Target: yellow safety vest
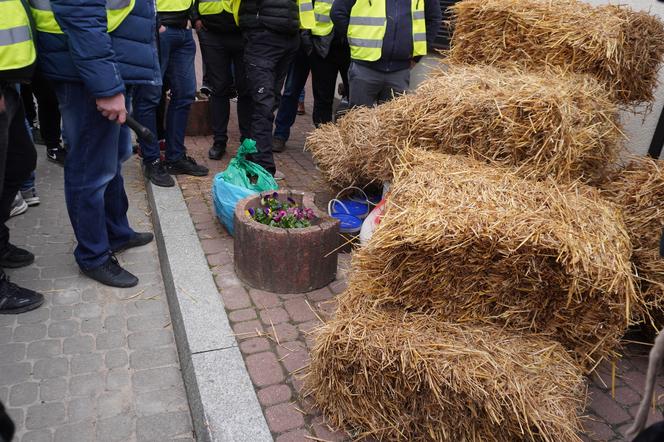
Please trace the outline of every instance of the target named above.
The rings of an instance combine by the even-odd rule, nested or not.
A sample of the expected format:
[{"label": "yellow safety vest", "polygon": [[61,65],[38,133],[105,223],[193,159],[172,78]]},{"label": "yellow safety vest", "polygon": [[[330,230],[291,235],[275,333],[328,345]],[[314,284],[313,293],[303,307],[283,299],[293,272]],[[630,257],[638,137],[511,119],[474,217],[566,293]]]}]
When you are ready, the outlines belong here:
[{"label": "yellow safety vest", "polygon": [[[386,29],[386,7],[385,0],[357,0],[351,11],[350,21],[348,29],[348,40],[351,50],[351,58],[364,61],[375,61],[381,59],[383,40]],[[424,0],[411,0],[411,6],[413,37],[413,56],[426,55],[427,51],[425,16],[424,7]]]},{"label": "yellow safety vest", "polygon": [[19,69],[27,67],[33,64],[36,59],[36,51],[30,26],[29,18],[23,5],[20,0],[4,0],[0,2],[0,71],[6,71]]},{"label": "yellow safety vest", "polygon": [[303,29],[312,29],[315,27],[315,23],[314,6],[311,0],[298,0],[300,27]]},{"label": "yellow safety vest", "polygon": [[177,12],[186,10],[190,9],[193,4],[193,0],[157,0],[157,12]]},{"label": "yellow safety vest", "polygon": [[333,0],[315,0],[314,7],[315,21],[315,25],[312,30],[312,34],[318,36],[327,36],[333,31],[333,24],[330,16]]},{"label": "yellow safety vest", "polygon": [[[37,31],[49,33],[62,34],[63,32],[56,20],[51,8],[50,0],[29,0]],[[118,28],[123,21],[131,12],[135,5],[135,0],[106,0],[107,26],[107,31],[111,32]]]},{"label": "yellow safety vest", "polygon": [[219,14],[225,11],[232,14],[237,25],[239,26],[239,16],[240,0],[199,0],[198,10],[200,15],[212,15]]}]

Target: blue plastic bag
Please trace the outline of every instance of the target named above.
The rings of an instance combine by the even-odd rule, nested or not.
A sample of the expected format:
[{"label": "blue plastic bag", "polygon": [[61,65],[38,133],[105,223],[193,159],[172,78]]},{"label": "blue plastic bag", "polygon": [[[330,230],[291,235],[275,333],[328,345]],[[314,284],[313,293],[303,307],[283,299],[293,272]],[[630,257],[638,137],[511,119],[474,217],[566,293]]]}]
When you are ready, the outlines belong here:
[{"label": "blue plastic bag", "polygon": [[234,233],[234,213],[237,202],[251,195],[270,190],[278,190],[278,186],[272,175],[259,165],[245,159],[245,155],[256,152],[255,141],[247,139],[241,145],[236,155],[231,161],[226,170],[216,175],[212,184],[212,193],[216,214],[232,237]]},{"label": "blue plastic bag", "polygon": [[259,193],[256,191],[232,184],[225,181],[221,172],[214,177],[212,188],[213,200],[215,208],[216,214],[232,237],[234,234],[234,213],[237,203],[248,196]]}]

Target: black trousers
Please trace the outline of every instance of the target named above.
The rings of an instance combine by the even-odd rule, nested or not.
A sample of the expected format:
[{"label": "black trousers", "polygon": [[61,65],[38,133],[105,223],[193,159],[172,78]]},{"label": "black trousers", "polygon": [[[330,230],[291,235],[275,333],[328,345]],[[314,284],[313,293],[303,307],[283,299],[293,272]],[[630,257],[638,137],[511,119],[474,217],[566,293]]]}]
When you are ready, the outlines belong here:
[{"label": "black trousers", "polygon": [[32,81],[32,86],[33,92],[37,100],[37,110],[41,135],[45,145],[49,148],[56,148],[60,146],[61,142],[61,116],[59,110],[59,104],[52,85],[49,80],[40,73],[38,71]]},{"label": "black trousers", "polygon": [[251,124],[251,138],[255,140],[258,152],[252,156],[252,160],[260,165],[274,175],[276,171],[272,150],[272,137],[274,118],[274,113],[279,104],[279,98],[289,67],[299,47],[299,34],[290,35],[280,34],[265,29],[246,32],[244,56],[247,82],[249,86],[253,101],[253,108]]},{"label": "black trousers", "polygon": [[230,116],[230,100],[232,96],[232,89],[234,84],[238,94],[237,110],[241,139],[250,138],[252,111],[252,97],[246,81],[244,58],[244,41],[241,33],[220,33],[202,30],[198,34],[206,75],[206,84],[212,88],[212,94],[210,98],[210,114],[214,136],[214,144],[226,146],[228,142],[227,128]]},{"label": "black trousers", "polygon": [[314,107],[312,115],[314,125],[318,126],[332,121],[334,99],[335,95],[335,89],[337,78],[337,73],[340,73],[345,89],[348,92],[348,70],[350,63],[350,50],[348,46],[334,41],[326,58],[322,58],[314,49],[310,58],[310,65],[312,76],[312,87],[314,98]]},{"label": "black trousers", "polygon": [[12,203],[23,182],[30,177],[31,172],[35,170],[37,157],[35,147],[27,130],[22,100],[14,86],[2,86],[2,93],[5,103],[6,111],[0,114],[0,250],[7,246],[9,239],[9,230],[5,224],[9,217]]}]

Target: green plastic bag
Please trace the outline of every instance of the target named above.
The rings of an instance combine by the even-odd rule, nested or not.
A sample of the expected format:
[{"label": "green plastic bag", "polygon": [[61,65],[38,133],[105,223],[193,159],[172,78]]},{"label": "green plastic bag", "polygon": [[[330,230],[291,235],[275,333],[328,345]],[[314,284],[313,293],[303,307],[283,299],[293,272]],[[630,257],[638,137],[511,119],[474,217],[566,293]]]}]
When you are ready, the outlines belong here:
[{"label": "green plastic bag", "polygon": [[255,153],[257,152],[255,140],[245,139],[240,146],[236,155],[230,162],[226,170],[220,174],[225,182],[258,192],[262,192],[272,190],[278,190],[278,185],[270,173],[261,166],[246,159],[246,155]]}]

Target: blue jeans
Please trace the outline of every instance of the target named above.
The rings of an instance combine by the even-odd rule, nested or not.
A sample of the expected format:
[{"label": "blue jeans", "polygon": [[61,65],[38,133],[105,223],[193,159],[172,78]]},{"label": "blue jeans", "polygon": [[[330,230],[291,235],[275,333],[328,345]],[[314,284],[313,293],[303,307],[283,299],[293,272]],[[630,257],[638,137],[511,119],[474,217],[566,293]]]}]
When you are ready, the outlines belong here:
[{"label": "blue jeans", "polygon": [[300,101],[300,97],[304,98],[304,89],[310,70],[309,58],[301,48],[297,53],[296,57],[291,65],[286,82],[275,121],[274,137],[287,141],[290,135],[290,130],[296,119],[298,103]]},{"label": "blue jeans", "polygon": [[82,83],[54,82],[69,147],[67,159],[64,169],[65,181],[64,186],[66,203],[70,219],[78,244],[74,253],[77,262],[82,269],[91,269],[99,266],[107,260],[111,249],[119,247],[131,239],[136,234],[129,224],[127,216],[128,201],[121,172],[122,163],[132,155],[130,130],[104,118],[96,108],[95,98],[89,94]]},{"label": "blue jeans", "polygon": [[[33,170],[29,178],[26,181],[25,180],[21,186],[20,190],[23,191],[29,190],[35,187],[36,175],[35,171]],[[31,140],[34,142],[32,135],[32,131],[29,124],[29,123],[27,119],[25,120],[26,130],[27,130]]]},{"label": "blue jeans", "polygon": [[[170,89],[170,100],[166,116],[166,161],[176,161],[182,158],[186,152],[184,141],[190,107],[195,98],[196,82],[194,62],[196,50],[192,30],[167,27],[165,31],[159,34],[159,43],[161,70],[164,82]],[[133,115],[136,120],[156,134],[157,130],[157,111],[162,93],[162,86],[140,85],[135,88],[133,102]],[[149,164],[160,158],[160,153],[158,141],[150,143],[140,140],[140,145],[144,163]]]}]

